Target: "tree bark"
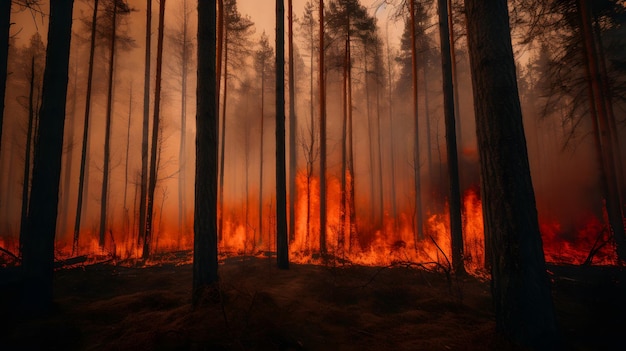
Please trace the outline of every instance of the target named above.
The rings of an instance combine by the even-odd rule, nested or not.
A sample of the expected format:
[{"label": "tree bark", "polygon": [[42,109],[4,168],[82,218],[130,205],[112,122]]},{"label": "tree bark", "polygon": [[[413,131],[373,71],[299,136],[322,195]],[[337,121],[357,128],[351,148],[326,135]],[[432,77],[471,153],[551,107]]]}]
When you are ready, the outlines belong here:
[{"label": "tree bark", "polygon": [[159,13],[159,23],[157,39],[157,53],[154,103],[153,114],[150,162],[150,170],[148,186],[146,216],[146,229],[143,247],[142,258],[147,259],[150,254],[151,244],[154,228],[153,224],[154,210],[154,199],[156,187],[158,171],[158,160],[157,162],[160,128],[160,110],[162,77],[163,47],[165,6],[165,0],[160,0]]},{"label": "tree bark", "polygon": [[104,250],[107,218],[107,205],[109,180],[110,148],[110,140],[112,119],[113,97],[113,84],[115,57],[116,33],[117,7],[117,2],[113,0],[111,35],[111,41],[109,62],[108,83],[106,118],[104,149],[103,175],[101,192],[100,205],[101,205],[100,212],[99,243],[100,249]]},{"label": "tree bark", "polygon": [[90,48],[86,96],[84,120],[83,125],[83,132],[79,178],[77,202],[72,251],[73,254],[78,254],[78,247],[81,224],[83,204],[83,199],[86,186],[86,172],[88,152],[89,136],[89,128],[91,105],[91,101],[93,77],[94,65],[97,15],[99,0],[95,0],[92,18]]},{"label": "tree bark", "polygon": [[216,57],[215,53],[216,43],[216,1],[198,1],[198,28],[197,41],[198,49],[196,119],[196,170],[194,216],[194,245],[192,302],[194,306],[198,305],[209,289],[213,288],[218,279],[217,220],[217,184],[218,116],[216,106]]},{"label": "tree bark", "polygon": [[326,210],[327,206],[326,185],[326,153],[327,149],[326,140],[326,102],[325,79],[324,44],[324,0],[319,0],[320,21],[319,26],[319,77],[320,121],[319,125],[320,131],[320,218],[320,254],[325,255],[327,251],[326,244],[326,227],[327,217]]},{"label": "tree bark", "polygon": [[483,210],[485,221],[485,240],[491,242],[492,290],[497,330],[515,342],[532,348],[555,349],[556,331],[554,311],[547,277],[526,145],[516,78],[506,0],[486,2],[478,0],[465,0],[465,8],[467,17],[468,39],[474,94],[477,137],[480,155]]},{"label": "tree bark", "polygon": [[295,217],[297,196],[296,182],[297,172],[297,128],[296,103],[296,92],[294,58],[293,29],[293,0],[288,0],[288,30],[289,34],[288,38],[289,52],[288,50],[289,70],[289,222],[288,234],[290,243],[295,240],[296,216]]},{"label": "tree bark", "polygon": [[258,241],[255,237],[255,245],[262,244],[263,238],[263,184],[264,186],[263,177],[264,151],[264,128],[265,120],[264,116],[265,110],[264,106],[265,98],[265,66],[261,68],[261,117],[260,132],[259,169],[259,199],[258,234]]},{"label": "tree bark", "polygon": [[152,8],[152,0],[147,0],[146,19],[146,30],[144,64],[144,88],[142,142],[141,151],[141,169],[140,192],[139,219],[139,227],[138,244],[141,244],[146,238],[146,221],[148,181],[148,165],[149,135],[150,106],[151,52]]},{"label": "tree bark", "polygon": [[454,92],[451,47],[450,36],[449,19],[447,0],[438,0],[438,7],[440,34],[442,67],[444,104],[444,112],[446,135],[446,149],[448,169],[449,185],[449,215],[451,239],[452,263],[454,271],[458,274],[465,274],[463,258],[463,241],[461,207],[461,199],[459,179],[459,171],[456,138]]},{"label": "tree bark", "polygon": [[[287,218],[287,190],[286,167],[285,124],[285,89],[284,84],[285,76],[284,67],[285,61],[284,56],[284,0],[277,0],[276,3],[276,68],[276,165],[276,202],[277,248],[277,264],[280,269],[289,269]],[[290,77],[292,77],[293,70],[291,39],[290,42]],[[295,116],[290,107],[290,118]],[[290,38],[291,36],[291,13],[290,15]],[[290,100],[290,105],[293,106],[293,100]],[[291,0],[289,0],[289,5],[291,5]],[[294,145],[290,146],[293,150]]]},{"label": "tree bark", "polygon": [[417,242],[424,238],[422,218],[423,219],[421,199],[421,179],[419,145],[419,130],[418,107],[417,62],[416,36],[415,33],[416,28],[415,13],[415,0],[410,0],[411,43],[412,63],[412,92],[413,106],[414,128],[414,169],[415,177],[414,181],[415,201],[415,213],[416,219],[415,224],[414,243],[414,247],[417,251]]},{"label": "tree bark", "polygon": [[12,1],[8,0],[4,0],[0,5],[0,148],[2,143],[2,136],[5,99],[8,63],[9,40],[11,19],[11,5]]},{"label": "tree bark", "polygon": [[26,237],[24,241],[22,266],[25,276],[24,290],[22,295],[25,311],[39,313],[51,307],[53,295],[53,277],[54,247],[63,142],[67,90],[68,82],[73,0],[57,0],[50,3],[50,11],[46,57],[46,64],[44,74],[42,103],[40,111],[40,131],[37,137],[33,168],[31,193],[26,230]]},{"label": "tree bark", "polygon": [[34,90],[35,78],[35,58],[33,55],[31,62],[31,73],[29,91],[29,114],[27,131],[23,178],[22,191],[21,217],[20,232],[20,253],[22,252],[23,242],[26,236],[26,230],[28,213],[30,186],[31,149],[33,138],[33,131],[35,115]]},{"label": "tree bark", "polygon": [[183,36],[182,41],[183,45],[182,50],[182,68],[181,82],[182,86],[181,93],[181,129],[179,147],[179,170],[178,193],[178,214],[179,232],[178,236],[179,248],[181,243],[183,234],[186,232],[185,220],[186,200],[186,142],[187,136],[186,132],[187,120],[187,75],[189,55],[188,50],[188,18],[187,1],[183,0]]}]

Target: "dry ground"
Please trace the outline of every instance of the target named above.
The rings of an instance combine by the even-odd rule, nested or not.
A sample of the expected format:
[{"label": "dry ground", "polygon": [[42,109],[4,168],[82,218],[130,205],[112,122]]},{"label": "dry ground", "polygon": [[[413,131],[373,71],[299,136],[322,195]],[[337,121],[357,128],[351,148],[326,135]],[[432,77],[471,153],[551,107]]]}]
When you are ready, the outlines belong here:
[{"label": "dry ground", "polygon": [[[28,319],[11,312],[11,290],[6,288],[0,295],[6,312],[0,334],[0,350],[26,349],[63,350],[346,350],[508,350],[514,349],[495,334],[488,283],[472,277],[448,280],[444,274],[428,272],[410,267],[381,268],[344,265],[292,265],[289,271],[278,270],[271,259],[233,257],[225,260],[220,267],[220,287],[216,302],[193,311],[190,304],[191,266],[169,263],[145,268],[116,266],[108,264],[88,266],[57,271],[55,282],[55,311],[48,316]],[[551,267],[555,303],[566,350],[618,349],[626,328],[626,294],[623,269]]]}]

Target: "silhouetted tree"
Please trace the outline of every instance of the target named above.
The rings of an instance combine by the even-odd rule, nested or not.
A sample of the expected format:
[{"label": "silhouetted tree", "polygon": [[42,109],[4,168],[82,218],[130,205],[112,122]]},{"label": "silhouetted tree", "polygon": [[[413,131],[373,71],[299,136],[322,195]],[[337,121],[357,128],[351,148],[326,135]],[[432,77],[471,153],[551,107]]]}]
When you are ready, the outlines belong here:
[{"label": "silhouetted tree", "polygon": [[41,109],[39,114],[40,118],[40,126],[36,144],[33,168],[32,184],[28,215],[26,235],[23,241],[22,267],[25,279],[23,295],[24,308],[33,312],[40,312],[49,308],[52,302],[55,229],[56,224],[64,129],[66,98],[69,70],[69,60],[72,22],[73,0],[58,0],[50,2],[49,23]]},{"label": "silhouetted tree", "polygon": [[218,140],[216,100],[216,5],[215,1],[198,1],[197,72],[196,160],[195,185],[194,226],[193,290],[192,295],[193,306],[198,306],[205,293],[218,281],[217,232],[217,177],[218,165],[217,160]]},{"label": "silhouetted tree", "polygon": [[[285,63],[284,54],[284,0],[276,0],[276,54],[275,58],[276,80],[276,129],[275,133],[276,137],[276,207],[277,259],[277,264],[280,269],[289,269],[289,263],[288,240],[287,225],[287,213],[286,204],[287,198],[286,161],[285,130],[285,89],[284,85],[285,77],[284,67]],[[290,72],[293,68],[293,61],[290,59]],[[293,105],[294,101],[292,99],[289,104]],[[294,113],[289,115],[295,117]]]},{"label": "silhouetted tree", "polygon": [[465,5],[474,95],[476,123],[481,169],[481,185],[485,226],[485,240],[491,242],[492,293],[495,310],[497,330],[517,343],[536,348],[553,349],[556,336],[555,316],[547,276],[528,159],[518,92],[506,0],[486,2],[478,0],[466,0]]}]

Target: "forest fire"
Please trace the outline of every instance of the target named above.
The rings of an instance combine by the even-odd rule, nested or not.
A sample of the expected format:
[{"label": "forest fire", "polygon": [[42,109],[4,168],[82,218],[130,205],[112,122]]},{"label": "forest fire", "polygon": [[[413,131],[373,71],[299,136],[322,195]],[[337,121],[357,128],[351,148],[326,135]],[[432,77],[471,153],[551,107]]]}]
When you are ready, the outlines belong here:
[{"label": "forest fire", "polygon": [[[448,206],[444,205],[439,213],[428,213],[424,226],[425,237],[415,242],[413,215],[410,209],[399,211],[395,218],[385,213],[381,227],[374,230],[359,229],[372,227],[368,215],[357,215],[356,231],[350,240],[349,225],[345,226],[345,239],[341,241],[340,210],[340,180],[330,177],[328,188],[328,205],[327,246],[328,254],[336,260],[362,265],[385,266],[400,262],[411,262],[449,267],[451,256],[451,249]],[[607,228],[603,221],[592,214],[588,214],[567,230],[556,220],[539,219],[546,261],[559,264],[576,264],[613,265],[617,264],[614,245],[609,239]],[[248,209],[247,215],[240,210],[244,207],[234,204],[226,208],[224,221],[223,238],[219,245],[220,255],[224,257],[240,255],[266,257],[275,253],[274,210],[269,204],[262,232],[258,230],[258,211],[252,208]],[[315,177],[308,178],[301,172],[297,178],[296,229],[295,235],[290,244],[290,261],[297,263],[314,263],[319,264],[324,262],[319,253],[319,180]],[[82,232],[78,252],[72,252],[70,235],[61,236],[56,245],[56,259],[63,260],[77,255],[133,261],[142,257],[142,251],[134,231],[110,230],[105,247],[100,247],[96,231]],[[462,204],[465,266],[468,271],[483,274],[485,261],[482,206],[477,186],[464,191]],[[156,229],[152,252],[161,253],[191,249],[193,232],[179,233],[176,226],[161,221]],[[18,252],[16,241],[0,238],[0,246],[12,252]],[[158,258],[153,258],[148,264],[159,264]],[[249,199],[249,203],[255,203],[256,199]],[[191,228],[193,223],[188,223],[187,228]],[[185,262],[191,260],[188,254]]]}]

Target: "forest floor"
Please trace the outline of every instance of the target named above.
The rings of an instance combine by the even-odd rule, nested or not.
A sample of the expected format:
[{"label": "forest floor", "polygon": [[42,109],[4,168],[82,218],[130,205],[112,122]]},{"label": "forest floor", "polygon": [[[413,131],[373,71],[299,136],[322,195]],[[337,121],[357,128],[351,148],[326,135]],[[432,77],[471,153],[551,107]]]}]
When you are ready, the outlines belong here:
[{"label": "forest floor", "polygon": [[[390,267],[368,267],[349,265],[291,265],[289,270],[277,270],[275,260],[249,257],[230,257],[220,263],[219,301],[192,311],[191,300],[192,265],[169,262],[146,267],[99,264],[57,271],[55,275],[55,310],[47,316],[27,319],[14,311],[10,289],[0,290],[0,305],[6,313],[1,313],[0,350],[9,350],[309,350],[515,350],[496,334],[488,281],[472,277],[456,278],[405,265]],[[565,350],[626,349],[624,342],[626,327],[626,275],[622,267],[598,267],[549,266],[554,299]]]}]

